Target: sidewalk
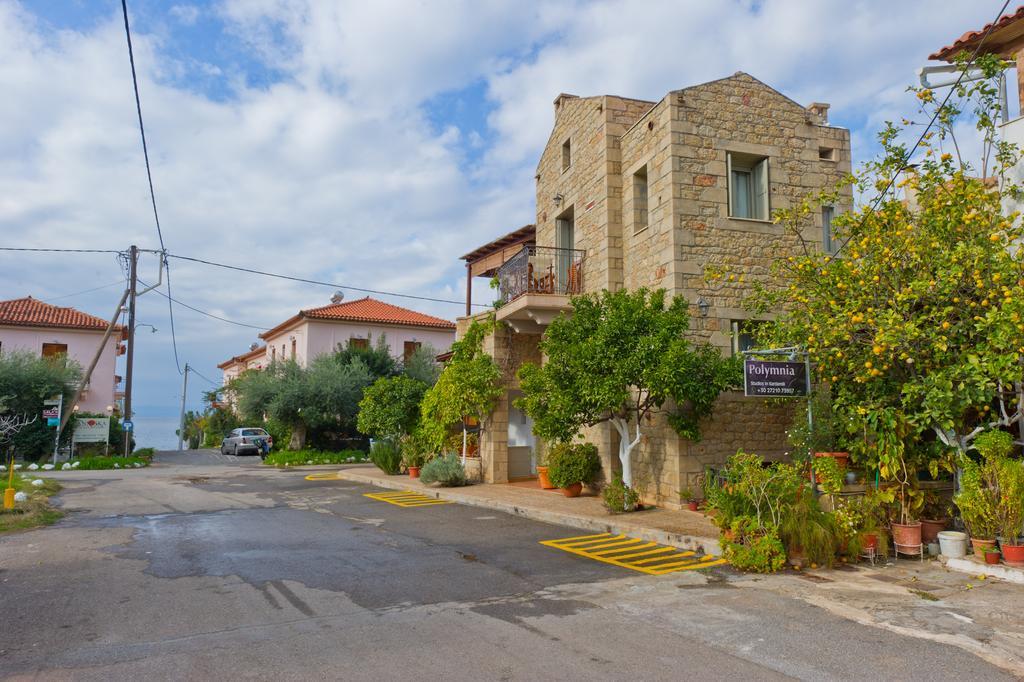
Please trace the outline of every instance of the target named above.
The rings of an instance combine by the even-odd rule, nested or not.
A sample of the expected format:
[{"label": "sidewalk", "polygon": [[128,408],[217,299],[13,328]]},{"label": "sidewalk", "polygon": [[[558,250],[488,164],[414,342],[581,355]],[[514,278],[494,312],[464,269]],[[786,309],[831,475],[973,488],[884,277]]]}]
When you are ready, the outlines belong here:
[{"label": "sidewalk", "polygon": [[597,533],[615,533],[707,554],[720,555],[717,528],[701,513],[682,510],[653,509],[626,514],[610,515],[596,495],[566,498],[559,492],[513,484],[480,484],[456,488],[438,488],[425,485],[405,475],[390,476],[373,467],[357,467],[338,471],[338,478],[398,490],[411,490],[433,497],[463,504],[496,510],[544,522],[567,526]]}]

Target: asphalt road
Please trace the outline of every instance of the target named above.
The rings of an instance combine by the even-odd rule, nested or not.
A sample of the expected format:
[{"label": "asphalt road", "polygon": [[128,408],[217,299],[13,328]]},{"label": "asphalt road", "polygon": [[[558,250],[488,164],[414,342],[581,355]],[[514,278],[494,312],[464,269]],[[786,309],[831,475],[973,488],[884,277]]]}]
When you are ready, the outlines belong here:
[{"label": "asphalt road", "polygon": [[306,481],[302,472],[261,468],[257,459],[205,453],[162,455],[151,469],[107,472],[61,472],[69,517],[54,527],[0,538],[0,674],[6,679],[182,679],[511,680],[590,679],[675,680],[689,676],[705,679],[1012,679],[1009,675],[961,649],[860,624],[801,601],[764,589],[724,568],[651,577],[540,546],[540,541],[582,534],[574,530],[453,504],[406,509],[363,497],[374,489],[345,481]]}]

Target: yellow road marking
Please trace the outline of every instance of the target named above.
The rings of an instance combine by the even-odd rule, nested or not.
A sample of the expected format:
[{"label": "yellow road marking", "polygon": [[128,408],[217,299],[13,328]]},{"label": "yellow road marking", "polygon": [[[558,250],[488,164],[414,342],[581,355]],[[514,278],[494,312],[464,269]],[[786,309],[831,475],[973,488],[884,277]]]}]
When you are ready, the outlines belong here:
[{"label": "yellow road marking", "polygon": [[652,575],[662,575],[681,571],[706,568],[726,564],[726,560],[713,555],[697,556],[694,552],[626,536],[606,533],[587,536],[580,536],[553,540],[541,541],[540,544],[604,563],[610,564]]},{"label": "yellow road marking", "polygon": [[414,507],[429,506],[441,504],[447,504],[451,501],[435,498],[412,491],[401,491],[397,492],[369,493],[364,494],[365,497],[402,507]]},{"label": "yellow road marking", "polygon": [[305,480],[337,480],[338,476],[337,472],[325,472],[323,473],[315,473],[305,476]]}]

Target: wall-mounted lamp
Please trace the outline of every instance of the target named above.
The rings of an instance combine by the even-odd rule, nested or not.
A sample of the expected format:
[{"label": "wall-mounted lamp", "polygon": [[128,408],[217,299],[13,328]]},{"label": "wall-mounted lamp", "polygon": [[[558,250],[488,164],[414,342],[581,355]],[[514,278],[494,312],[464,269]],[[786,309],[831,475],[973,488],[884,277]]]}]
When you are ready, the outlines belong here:
[{"label": "wall-mounted lamp", "polygon": [[556,193],[553,198],[553,200],[556,205],[556,206],[560,206],[564,200],[564,196],[560,193]]},{"label": "wall-mounted lamp", "polygon": [[703,297],[700,297],[697,302],[697,306],[701,317],[707,317],[710,309],[711,305],[709,301]]}]

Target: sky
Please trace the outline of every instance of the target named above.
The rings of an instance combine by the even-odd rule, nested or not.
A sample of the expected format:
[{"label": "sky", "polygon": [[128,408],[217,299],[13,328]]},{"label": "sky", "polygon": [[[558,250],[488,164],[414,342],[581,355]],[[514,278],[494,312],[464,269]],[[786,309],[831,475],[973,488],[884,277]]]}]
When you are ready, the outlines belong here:
[{"label": "sky", "polygon": [[[529,2],[340,0],[128,0],[155,193],[168,252],[358,287],[456,301],[449,303],[377,297],[452,320],[464,312],[465,269],[459,255],[535,219],[533,173],[551,128],[556,94],[613,94],[656,101],[672,90],[744,70],[801,103],[829,102],[831,124],[850,128],[855,164],[875,154],[874,131],[915,111],[915,99],[904,91],[932,51],[993,20],[1002,2],[819,0]],[[120,3],[116,0],[0,0],[0,247],[159,248],[145,174]],[[175,306],[176,363],[166,298],[152,291],[139,298],[137,320],[159,330],[140,329],[136,359],[135,421],[176,416],[182,387],[178,366],[187,362],[206,378],[219,383],[218,363],[247,349],[260,330],[221,322]],[[189,305],[247,325],[269,328],[302,309],[326,304],[336,288],[294,283],[172,259],[173,297]],[[0,298],[31,296],[109,318],[123,289],[124,272],[113,254],[0,254]],[[206,379],[191,377],[188,408],[199,409]],[[158,261],[145,254],[139,277],[153,284]],[[487,283],[478,281],[474,299],[488,302]]]}]

